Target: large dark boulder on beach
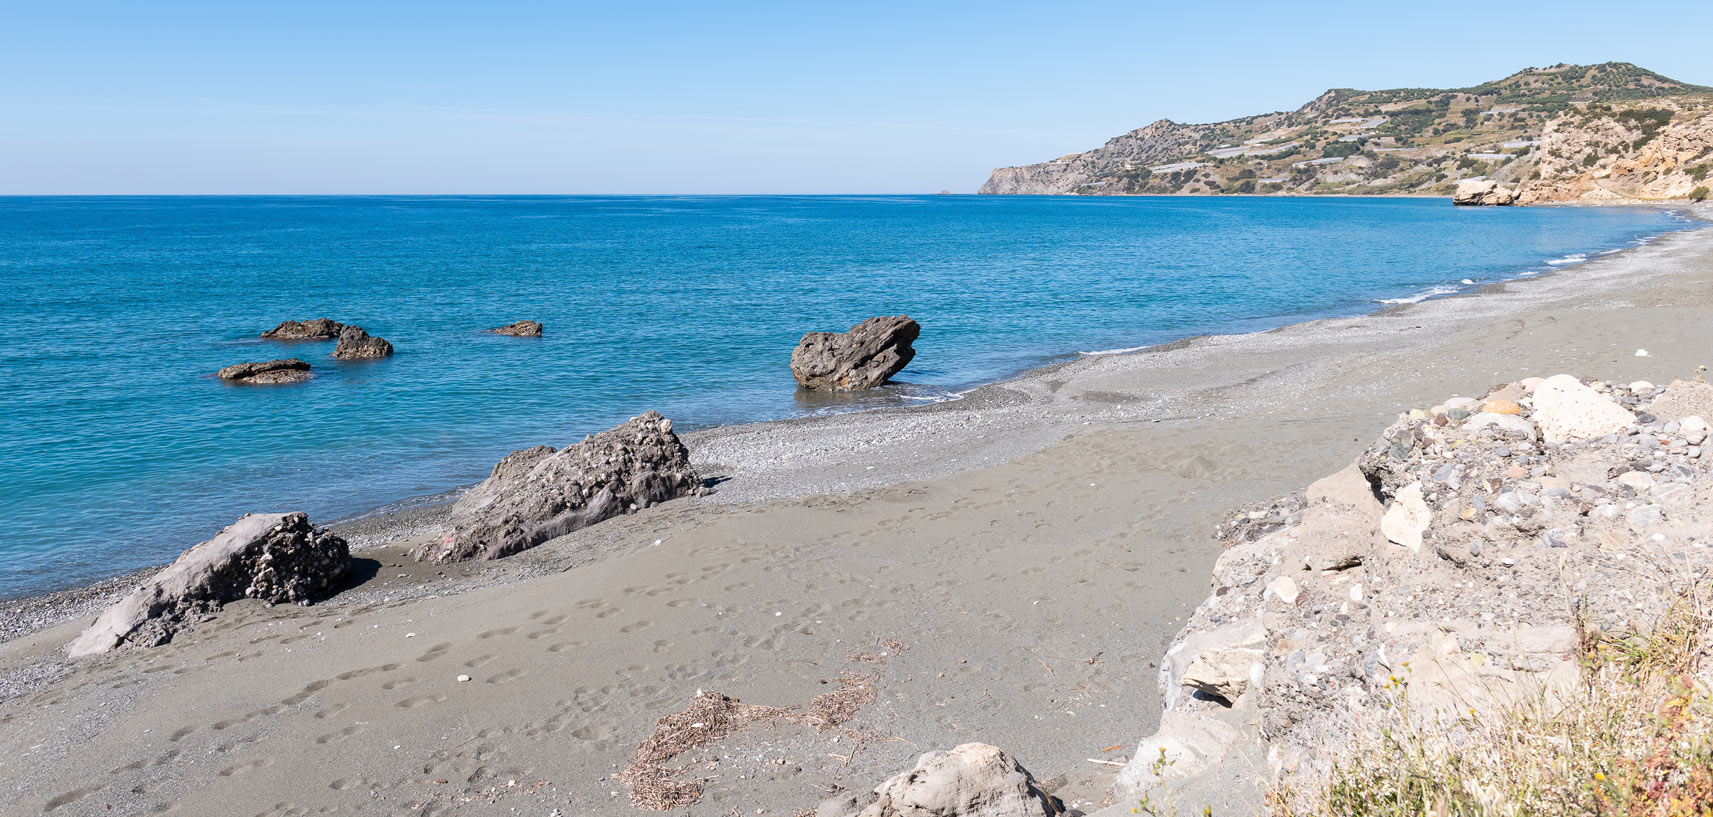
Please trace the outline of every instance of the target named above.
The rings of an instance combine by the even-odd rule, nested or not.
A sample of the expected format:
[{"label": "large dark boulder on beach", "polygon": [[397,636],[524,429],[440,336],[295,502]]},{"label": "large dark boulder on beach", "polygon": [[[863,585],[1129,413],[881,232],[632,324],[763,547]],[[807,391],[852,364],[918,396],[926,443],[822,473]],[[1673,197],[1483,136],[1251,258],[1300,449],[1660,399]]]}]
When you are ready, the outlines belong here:
[{"label": "large dark boulder on beach", "polygon": [[330,319],[323,318],[304,321],[285,320],[273,329],[261,333],[260,338],[279,340],[324,340],[338,337],[343,325]]},{"label": "large dark boulder on beach", "polygon": [[543,325],[539,322],[531,320],[521,320],[505,326],[488,330],[494,334],[518,337],[541,337],[543,333]]},{"label": "large dark boulder on beach", "polygon": [[237,364],[218,370],[217,376],[221,379],[240,383],[264,385],[297,383],[311,378],[310,363],[294,358]]},{"label": "large dark boulder on beach", "polygon": [[690,463],[688,453],[665,416],[650,411],[614,428],[585,438],[582,442],[557,450],[544,446],[521,450],[499,461],[489,477],[456,502],[447,522],[450,533],[441,539],[418,547],[411,554],[420,561],[448,562],[505,557],[601,521],[676,498],[702,493],[704,483]]},{"label": "large dark boulder on beach", "polygon": [[872,317],[843,333],[813,332],[804,335],[791,357],[791,371],[802,388],[828,390],[860,390],[880,385],[906,366],[914,357],[913,343],[920,335],[920,324],[906,316]]},{"label": "large dark boulder on beach", "polygon": [[213,538],[184,552],[178,559],[107,610],[68,647],[68,654],[74,657],[108,651],[122,645],[149,647],[169,642],[177,630],[230,602],[250,597],[272,603],[294,602],[306,604],[333,591],[350,566],[349,546],[341,537],[311,525],[305,513],[247,514]]},{"label": "large dark boulder on beach", "polygon": [[343,326],[338,335],[338,342],[333,353],[334,358],[344,360],[367,359],[376,359],[393,355],[393,347],[389,342],[381,338],[370,336],[363,328],[355,326]]}]

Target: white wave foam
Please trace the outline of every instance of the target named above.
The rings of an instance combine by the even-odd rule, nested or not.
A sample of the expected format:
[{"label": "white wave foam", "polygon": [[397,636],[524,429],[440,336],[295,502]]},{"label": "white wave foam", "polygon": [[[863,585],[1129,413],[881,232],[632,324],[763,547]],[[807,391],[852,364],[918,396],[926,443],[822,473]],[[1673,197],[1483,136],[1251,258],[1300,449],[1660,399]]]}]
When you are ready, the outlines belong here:
[{"label": "white wave foam", "polygon": [[1581,263],[1587,261],[1587,255],[1583,253],[1574,253],[1558,259],[1549,260],[1544,263],[1550,266],[1561,266]]},{"label": "white wave foam", "polygon": [[1123,348],[1105,350],[1083,351],[1078,352],[1079,355],[1088,356],[1102,356],[1124,354],[1143,350],[1150,347],[1146,346],[1135,346]]},{"label": "white wave foam", "polygon": [[1377,303],[1393,305],[1410,304],[1418,303],[1437,296],[1453,294],[1459,291],[1458,287],[1446,285],[1432,287],[1405,297],[1386,299],[1376,299]]}]

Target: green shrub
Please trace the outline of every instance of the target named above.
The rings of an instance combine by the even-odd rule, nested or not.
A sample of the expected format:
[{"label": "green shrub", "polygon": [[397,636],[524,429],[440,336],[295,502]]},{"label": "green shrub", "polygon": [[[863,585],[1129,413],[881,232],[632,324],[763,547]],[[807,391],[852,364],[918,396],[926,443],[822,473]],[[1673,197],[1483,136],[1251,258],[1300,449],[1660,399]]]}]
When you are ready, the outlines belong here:
[{"label": "green shrub", "polygon": [[1689,195],[1690,200],[1698,203],[1707,200],[1710,194],[1709,186],[1703,185],[1693,189]]}]

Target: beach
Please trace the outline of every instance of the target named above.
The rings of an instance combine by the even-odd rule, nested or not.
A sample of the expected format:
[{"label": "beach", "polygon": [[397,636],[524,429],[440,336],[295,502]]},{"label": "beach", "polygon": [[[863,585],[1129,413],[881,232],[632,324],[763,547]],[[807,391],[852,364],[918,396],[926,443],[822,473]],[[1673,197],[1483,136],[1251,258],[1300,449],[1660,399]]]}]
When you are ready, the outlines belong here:
[{"label": "beach", "polygon": [[689,814],[799,814],[842,789],[862,790],[908,767],[921,752],[975,740],[1003,747],[1066,803],[1091,811],[1105,798],[1115,766],[1159,722],[1158,659],[1207,588],[1215,524],[1235,509],[1294,490],[1345,465],[1404,407],[1484,391],[1526,373],[1667,382],[1704,364],[1713,327],[1713,231],[1695,230],[1479,292],[1251,334],[1202,337],[1131,353],[1085,356],[932,405],[703,430],[684,435],[694,462],[717,490],[602,523],[502,561],[441,567],[410,562],[404,551],[435,533],[442,509],[433,506],[339,525],[355,547],[360,584],[310,608],[234,603],[164,646],[66,662],[60,652],[117,587],[63,597],[40,624],[12,616],[0,657],[0,773],[9,787],[0,814],[623,814],[634,810],[623,773],[658,721],[714,690],[755,705],[803,708],[828,691],[854,690],[855,715],[828,730],[787,719],[751,727],[672,759],[704,789]]}]

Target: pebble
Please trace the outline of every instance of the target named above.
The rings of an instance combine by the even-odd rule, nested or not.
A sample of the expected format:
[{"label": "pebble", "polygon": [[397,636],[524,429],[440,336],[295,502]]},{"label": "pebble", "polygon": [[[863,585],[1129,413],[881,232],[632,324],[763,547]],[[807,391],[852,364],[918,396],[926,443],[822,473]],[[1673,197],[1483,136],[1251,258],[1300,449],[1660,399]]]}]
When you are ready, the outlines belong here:
[{"label": "pebble", "polygon": [[460,683],[465,683],[471,681],[471,676],[464,674],[456,676],[456,680]]},{"label": "pebble", "polygon": [[1634,528],[1642,528],[1654,526],[1663,522],[1663,510],[1655,505],[1644,505],[1631,510],[1626,516],[1627,523]]}]

